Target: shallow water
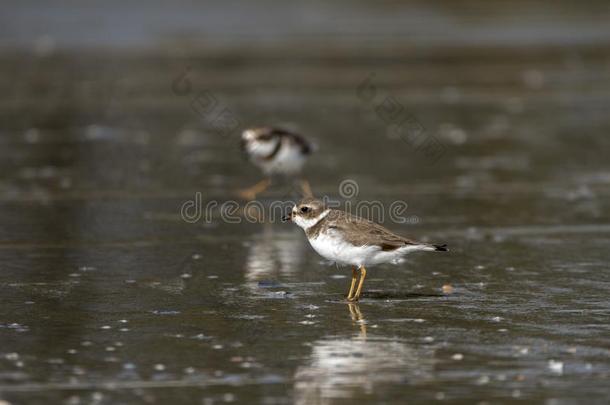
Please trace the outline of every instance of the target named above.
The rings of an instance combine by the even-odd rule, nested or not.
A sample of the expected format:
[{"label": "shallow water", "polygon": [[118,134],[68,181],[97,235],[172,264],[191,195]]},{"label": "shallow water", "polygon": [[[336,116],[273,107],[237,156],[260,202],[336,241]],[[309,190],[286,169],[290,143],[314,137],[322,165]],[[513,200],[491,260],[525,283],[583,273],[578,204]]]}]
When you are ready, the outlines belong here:
[{"label": "shallow water", "polygon": [[[0,398],[11,403],[303,403],[397,403],[436,400],[479,402],[606,403],[610,398],[609,272],[610,210],[609,116],[610,83],[607,27],[593,19],[582,43],[561,46],[563,34],[549,26],[539,27],[552,40],[529,42],[506,36],[509,46],[495,47],[472,39],[487,26],[493,37],[502,31],[475,20],[475,28],[459,28],[453,47],[449,37],[431,47],[410,47],[382,35],[377,46],[364,49],[349,34],[330,44],[296,36],[256,48],[238,46],[238,36],[223,44],[121,49],[62,49],[39,53],[6,49],[0,56],[0,87],[6,96],[0,108],[0,295]],[[180,216],[185,202],[206,204],[234,199],[234,191],[260,179],[236,150],[240,127],[260,123],[282,124],[311,136],[319,146],[307,172],[315,193],[356,209],[358,202],[377,200],[384,205],[384,223],[392,230],[416,238],[449,243],[449,254],[413,254],[401,265],[371,268],[360,304],[343,302],[351,271],[325,262],[311,250],[300,228],[274,220],[252,223],[245,220],[242,200],[236,215],[240,223],[227,223],[218,208],[200,218]],[[407,116],[425,139],[437,139],[440,149],[417,149],[395,121]],[[260,198],[262,205],[298,198],[290,184],[279,184]],[[395,200],[408,204],[402,224],[391,221],[388,209]],[[358,186],[347,199],[339,184],[346,179]],[[377,10],[376,19],[392,22],[391,14]],[[443,14],[430,13],[432,23],[442,25]],[[515,32],[518,23],[497,19]],[[576,23],[566,16],[557,19],[568,26]]]}]

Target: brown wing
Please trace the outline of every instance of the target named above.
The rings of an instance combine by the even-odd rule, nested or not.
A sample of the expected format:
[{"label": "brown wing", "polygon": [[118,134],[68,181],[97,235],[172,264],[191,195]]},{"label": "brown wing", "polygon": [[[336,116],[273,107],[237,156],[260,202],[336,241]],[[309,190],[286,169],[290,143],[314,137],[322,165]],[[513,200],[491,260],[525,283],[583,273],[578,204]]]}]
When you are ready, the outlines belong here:
[{"label": "brown wing", "polygon": [[383,251],[390,251],[408,245],[419,245],[423,243],[408,239],[395,234],[380,225],[368,220],[339,211],[333,211],[337,213],[329,224],[329,228],[340,229],[343,233],[346,240],[355,246],[374,245],[379,245]]}]

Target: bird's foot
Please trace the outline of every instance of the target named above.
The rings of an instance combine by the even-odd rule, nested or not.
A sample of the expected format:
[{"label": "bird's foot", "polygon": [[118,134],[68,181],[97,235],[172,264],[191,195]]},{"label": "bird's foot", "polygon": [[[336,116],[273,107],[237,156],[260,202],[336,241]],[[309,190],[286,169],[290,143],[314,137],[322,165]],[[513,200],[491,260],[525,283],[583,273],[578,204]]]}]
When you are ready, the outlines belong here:
[{"label": "bird's foot", "polygon": [[245,200],[250,201],[255,200],[257,195],[257,193],[256,192],[251,190],[252,189],[246,189],[242,190],[237,190],[235,194],[239,197]]},{"label": "bird's foot", "polygon": [[309,182],[306,180],[301,180],[300,184],[301,188],[301,191],[304,197],[313,197],[313,193]]},{"label": "bird's foot", "polygon": [[267,189],[272,182],[268,179],[264,179],[251,187],[241,190],[237,191],[237,195],[242,198],[249,201],[256,199],[256,196]]}]

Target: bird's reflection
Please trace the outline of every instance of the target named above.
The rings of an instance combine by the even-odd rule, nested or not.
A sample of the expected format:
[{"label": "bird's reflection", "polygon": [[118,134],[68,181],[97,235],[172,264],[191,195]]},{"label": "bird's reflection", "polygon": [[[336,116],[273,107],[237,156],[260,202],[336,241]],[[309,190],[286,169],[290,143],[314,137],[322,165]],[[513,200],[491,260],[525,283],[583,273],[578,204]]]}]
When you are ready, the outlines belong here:
[{"label": "bird's reflection", "polygon": [[366,338],[366,321],[363,317],[358,304],[349,302],[351,303],[347,303],[353,323],[360,325],[360,338]]},{"label": "bird's reflection", "polygon": [[264,227],[263,231],[254,237],[248,247],[248,252],[245,264],[245,278],[249,287],[253,288],[257,288],[258,283],[266,281],[290,280],[298,271],[304,259],[306,246],[303,242],[302,235],[292,230],[284,231],[279,231],[270,224]]},{"label": "bird's reflection", "polygon": [[348,303],[348,310],[354,325],[358,327],[358,333],[350,336],[325,338],[314,342],[311,356],[307,364],[297,368],[295,375],[295,396],[297,404],[323,404],[332,403],[335,399],[358,398],[373,393],[384,385],[419,382],[431,378],[433,367],[433,349],[428,347],[416,347],[398,339],[367,333],[367,322],[362,313],[358,304]]}]

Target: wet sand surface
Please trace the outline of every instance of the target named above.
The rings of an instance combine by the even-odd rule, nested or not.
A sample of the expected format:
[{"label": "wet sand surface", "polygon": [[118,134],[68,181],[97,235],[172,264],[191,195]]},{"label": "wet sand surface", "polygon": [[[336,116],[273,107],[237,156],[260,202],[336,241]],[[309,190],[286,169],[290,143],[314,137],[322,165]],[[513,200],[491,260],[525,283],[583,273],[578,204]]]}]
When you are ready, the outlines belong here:
[{"label": "wet sand surface", "polygon": [[[330,14],[344,17],[335,25],[313,6],[303,6],[304,23],[280,18],[277,26],[251,24],[253,35],[243,26],[231,31],[217,21],[222,12],[205,14],[201,26],[187,16],[198,7],[167,11],[184,16],[185,29],[161,40],[146,30],[120,25],[116,34],[127,38],[121,46],[103,35],[105,25],[92,25],[91,35],[38,37],[42,24],[24,34],[18,24],[29,18],[61,27],[63,19],[25,5],[15,8],[0,57],[0,296],[0,398],[11,403],[324,403],[478,402],[605,403],[610,399],[610,274],[610,137],[610,42],[603,4],[557,8],[546,21],[544,9],[536,8],[524,19],[520,8],[457,8],[385,3],[377,9],[358,2],[349,14],[339,7]],[[361,200],[382,202],[385,226],[406,236],[449,243],[449,254],[412,254],[401,265],[371,268],[361,303],[349,306],[344,300],[351,270],[327,263],[311,249],[301,230],[274,217],[249,222],[238,199],[237,223],[229,223],[216,207],[208,215],[180,209],[235,199],[233,192],[261,178],[238,153],[239,130],[245,126],[269,123],[283,125],[314,138],[318,148],[306,172],[315,193],[355,207]],[[289,185],[278,185],[260,197],[261,206],[297,198]],[[389,208],[395,200],[407,203],[403,224],[389,219]],[[295,10],[286,6],[253,14],[262,23]],[[346,180],[357,186],[346,198],[339,185]],[[76,8],[80,26],[88,24],[87,11]],[[353,21],[371,22],[358,35]],[[440,34],[449,22],[456,35]],[[162,13],[158,4],[142,16]]]}]

